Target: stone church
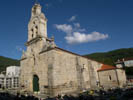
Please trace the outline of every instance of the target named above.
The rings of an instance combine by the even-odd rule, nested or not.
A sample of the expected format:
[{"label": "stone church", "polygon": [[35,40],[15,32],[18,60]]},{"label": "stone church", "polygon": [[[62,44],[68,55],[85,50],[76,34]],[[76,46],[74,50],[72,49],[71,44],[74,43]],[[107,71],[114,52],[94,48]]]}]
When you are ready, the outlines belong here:
[{"label": "stone church", "polygon": [[20,81],[21,91],[34,92],[40,92],[41,94],[45,94],[51,96],[55,96],[59,94],[64,94],[78,92],[89,89],[96,89],[100,86],[102,86],[106,88],[113,87],[120,87],[124,86],[126,82],[126,78],[124,70],[112,66],[106,65],[79,55],[66,50],[62,49],[55,45],[54,38],[48,38],[47,35],[47,20],[46,16],[42,13],[40,4],[36,3],[32,8],[30,22],[29,20],[28,29],[28,39],[26,43],[24,44],[27,46],[27,50],[23,52],[21,60],[21,72]]}]

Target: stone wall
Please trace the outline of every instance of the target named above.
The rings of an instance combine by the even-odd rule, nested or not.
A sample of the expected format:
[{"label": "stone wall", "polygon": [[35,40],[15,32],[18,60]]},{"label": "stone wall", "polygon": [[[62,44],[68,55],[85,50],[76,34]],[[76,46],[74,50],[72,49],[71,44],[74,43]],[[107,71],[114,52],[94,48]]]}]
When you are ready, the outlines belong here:
[{"label": "stone wall", "polygon": [[126,77],[125,70],[121,69],[116,69],[118,78],[120,88],[121,87],[122,87],[126,85]]},{"label": "stone wall", "polygon": [[48,69],[52,66],[54,59],[53,61],[54,56],[53,58],[53,52],[52,50],[50,51],[44,52],[40,54],[36,55],[35,54],[35,59],[32,55],[22,60],[21,61],[21,75],[20,79],[21,77],[21,83],[20,81],[21,86],[24,85],[26,91],[34,92],[33,91],[33,76],[36,75],[39,77],[40,91],[41,92],[49,93],[47,92],[49,91],[48,88],[49,81],[48,77],[49,73],[52,73],[48,71],[50,70]]},{"label": "stone wall", "polygon": [[100,67],[101,69],[102,64],[98,62],[91,60],[88,61],[90,72],[90,80],[91,78],[90,83],[92,89],[97,89],[98,86],[97,83],[98,82],[100,81],[98,75],[97,71]]},{"label": "stone wall", "polygon": [[105,87],[106,88],[117,87],[118,85],[122,86],[125,85],[126,81],[125,71],[124,73],[124,71],[120,69],[114,70],[97,71],[102,65],[101,63],[94,61],[72,53],[58,49],[55,49],[57,48],[42,52],[33,56],[32,55],[26,58],[21,61],[21,85],[23,85],[25,86],[25,90],[33,92],[33,75],[37,75],[39,78],[40,92],[48,95],[53,96],[60,94],[70,93],[75,92],[79,92],[85,89],[90,89],[88,88],[97,89],[98,87],[97,81],[98,82],[100,82],[100,85]]},{"label": "stone wall", "polygon": [[23,85],[25,86],[25,90],[33,92],[33,75],[37,75],[39,78],[40,92],[46,94],[53,96],[60,94],[62,94],[74,92],[79,92],[85,89],[94,88],[92,89],[97,89],[98,85],[97,86],[97,82],[100,82],[100,85],[104,86],[106,88],[117,87],[118,85],[123,86],[126,82],[126,78],[125,73],[124,71],[119,69],[115,70],[109,70],[101,71],[97,72],[97,71],[102,65],[101,63],[91,60],[88,59],[72,53],[58,49],[50,49],[52,50],[42,52],[39,54],[29,56],[21,61],[21,85]]},{"label": "stone wall", "polygon": [[96,80],[98,80],[97,71],[98,68],[101,67],[101,64],[95,61],[89,60],[86,58],[64,51],[57,49],[55,49],[54,54],[55,57],[53,67],[53,85],[54,89],[53,90],[55,94],[56,92],[55,96],[57,94],[64,93],[77,91],[77,92],[94,87],[96,88]]},{"label": "stone wall", "polygon": [[118,80],[117,74],[116,70],[105,70],[103,71],[99,71],[98,73],[99,75],[100,85],[106,87],[104,88],[108,88],[117,87],[119,85]]},{"label": "stone wall", "polygon": [[77,91],[81,88],[84,88],[82,87],[81,86],[82,83],[82,86],[86,86],[87,88],[91,87],[89,85],[88,63],[87,59],[83,58],[81,58],[78,56],[65,52],[58,50],[54,50],[53,52],[52,50],[54,57],[52,61],[52,65],[51,66],[49,65],[48,67],[49,71],[48,69],[49,78],[48,76],[49,84],[48,82],[49,86],[53,89],[51,89],[53,93],[53,95],[59,94],[62,93],[72,92]]},{"label": "stone wall", "polygon": [[40,54],[36,54],[33,56],[32,54],[26,58],[22,60],[21,61],[21,69],[22,67],[21,74],[21,85],[23,85],[25,86],[25,90],[33,92],[33,75],[37,75],[39,77],[40,91],[42,93],[44,93],[53,96],[64,93],[79,92],[85,89],[93,88],[95,87],[96,89],[96,82],[98,79],[97,70],[101,65],[101,64],[95,61],[89,60],[88,59],[75,54],[70,53],[59,49],[52,49],[52,50],[41,52]]}]

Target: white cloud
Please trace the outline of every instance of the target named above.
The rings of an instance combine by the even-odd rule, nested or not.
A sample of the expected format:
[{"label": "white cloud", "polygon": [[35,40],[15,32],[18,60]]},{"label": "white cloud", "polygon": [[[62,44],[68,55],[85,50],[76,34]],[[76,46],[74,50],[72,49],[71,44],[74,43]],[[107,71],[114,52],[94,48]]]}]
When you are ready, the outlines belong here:
[{"label": "white cloud", "polygon": [[69,20],[69,22],[72,22],[76,20],[76,16],[72,16]]},{"label": "white cloud", "polygon": [[71,25],[63,24],[60,25],[56,24],[55,25],[56,29],[57,29],[69,34],[71,33],[73,29]]},{"label": "white cloud", "polygon": [[74,23],[73,26],[74,24],[73,32],[85,32],[87,30],[85,28],[81,28],[80,23]]},{"label": "white cloud", "polygon": [[78,28],[80,27],[80,23],[74,23],[74,26]]},{"label": "white cloud", "polygon": [[[82,43],[93,42],[101,40],[104,40],[108,38],[109,37],[108,34],[104,34],[99,32],[92,32],[88,34],[89,33],[87,33],[85,28],[81,28],[81,27],[80,23],[76,22],[75,22],[71,24],[55,24],[56,29],[58,30],[66,33],[65,39],[68,44],[78,44]],[[72,21],[76,20],[76,16],[72,16],[69,20],[69,21],[73,22]]]},{"label": "white cloud", "polygon": [[82,28],[78,29],[77,28],[78,32],[85,32],[87,30],[84,28],[80,29]]},{"label": "white cloud", "polygon": [[72,32],[74,33],[70,36],[66,36],[65,38],[67,41],[67,43],[72,44],[76,44],[83,43],[92,42],[100,40],[103,40],[108,38],[108,34],[104,34],[97,32],[92,32],[91,34],[87,34],[78,32]]}]

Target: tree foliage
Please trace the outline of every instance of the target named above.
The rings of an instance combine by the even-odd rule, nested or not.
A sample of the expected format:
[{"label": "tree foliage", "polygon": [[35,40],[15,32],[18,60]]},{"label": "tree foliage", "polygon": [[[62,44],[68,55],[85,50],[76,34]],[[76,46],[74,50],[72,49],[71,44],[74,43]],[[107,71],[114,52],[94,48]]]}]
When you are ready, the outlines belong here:
[{"label": "tree foliage", "polygon": [[[102,63],[115,66],[115,62],[119,59],[128,58],[133,58],[133,48],[125,48],[127,49],[123,48],[125,49],[120,49],[107,52],[103,53],[96,53],[85,55],[87,58],[95,60]],[[125,68],[126,74],[129,75],[133,75],[133,67],[129,68]]]},{"label": "tree foliage", "polygon": [[133,75],[133,67],[125,67],[125,71],[127,75]]},{"label": "tree foliage", "polygon": [[106,64],[111,65],[115,65],[115,63],[118,59],[129,58],[133,58],[133,48],[126,48],[128,49],[123,48],[125,49],[120,49],[107,52],[103,53],[96,53],[85,55],[86,57],[100,62]]},{"label": "tree foliage", "polygon": [[1,56],[0,57],[0,72],[7,70],[6,69],[6,67],[11,66],[20,66],[20,61],[18,60],[13,59]]}]

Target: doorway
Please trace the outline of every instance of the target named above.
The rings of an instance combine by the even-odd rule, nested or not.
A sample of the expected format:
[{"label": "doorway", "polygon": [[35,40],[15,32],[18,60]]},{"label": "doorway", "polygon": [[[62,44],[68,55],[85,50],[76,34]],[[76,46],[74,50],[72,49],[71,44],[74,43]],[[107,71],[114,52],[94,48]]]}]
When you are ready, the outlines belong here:
[{"label": "doorway", "polygon": [[33,90],[34,92],[38,92],[39,90],[39,79],[37,75],[34,75],[33,78]]}]

